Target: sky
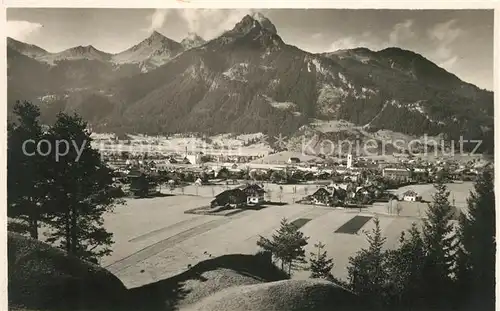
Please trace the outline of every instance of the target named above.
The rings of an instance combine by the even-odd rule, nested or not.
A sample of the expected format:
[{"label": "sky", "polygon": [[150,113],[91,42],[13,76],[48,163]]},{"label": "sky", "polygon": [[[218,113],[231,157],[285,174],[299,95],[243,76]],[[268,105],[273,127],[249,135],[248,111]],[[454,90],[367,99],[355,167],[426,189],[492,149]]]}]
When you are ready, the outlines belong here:
[{"label": "sky", "polygon": [[[258,10],[272,21],[284,41],[309,52],[328,52],[346,48],[365,47],[376,51],[388,47],[398,47],[419,53],[465,81],[489,90],[493,90],[493,25],[494,15],[493,10],[406,10],[274,9]],[[8,8],[7,13],[7,35],[24,42],[37,45],[51,52],[58,52],[68,48],[80,45],[92,45],[98,49],[112,53],[120,52],[140,42],[155,30],[174,40],[180,41],[190,32],[194,32],[208,40],[233,27],[244,15],[257,11],[252,9],[133,9],[25,8]]]}]

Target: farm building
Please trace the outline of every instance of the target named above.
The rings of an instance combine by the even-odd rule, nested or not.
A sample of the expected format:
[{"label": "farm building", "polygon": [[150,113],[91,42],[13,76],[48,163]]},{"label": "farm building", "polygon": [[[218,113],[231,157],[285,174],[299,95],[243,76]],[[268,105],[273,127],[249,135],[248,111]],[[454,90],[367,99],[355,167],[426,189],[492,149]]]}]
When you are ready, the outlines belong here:
[{"label": "farm building", "polygon": [[315,204],[328,205],[330,201],[331,197],[331,192],[324,188],[320,188],[312,194],[310,195],[310,199],[313,204]]},{"label": "farm building", "polygon": [[297,157],[291,157],[288,159],[288,163],[291,164],[296,164],[301,162],[299,158]]},{"label": "farm building", "polygon": [[211,201],[211,206],[213,207],[230,205],[232,207],[242,207],[246,205],[247,201],[247,195],[239,188],[232,189],[226,190],[216,195],[215,199]]},{"label": "farm building", "polygon": [[406,180],[406,181],[410,180],[410,172],[408,169],[392,168],[384,168],[383,171],[383,177],[400,180]]},{"label": "farm building", "polygon": [[315,192],[311,195],[309,197],[312,204],[328,205],[330,206],[335,205],[339,202],[343,202],[347,197],[347,193],[344,189],[340,188],[327,189],[322,187]]},{"label": "farm building", "polygon": [[252,184],[244,186],[240,189],[244,192],[247,197],[247,205],[259,205],[263,203],[264,203],[265,199],[264,200],[264,195],[266,191],[256,184]]},{"label": "farm building", "polygon": [[421,201],[422,198],[421,197],[418,193],[412,190],[409,190],[403,193],[403,199],[404,201],[415,202]]}]

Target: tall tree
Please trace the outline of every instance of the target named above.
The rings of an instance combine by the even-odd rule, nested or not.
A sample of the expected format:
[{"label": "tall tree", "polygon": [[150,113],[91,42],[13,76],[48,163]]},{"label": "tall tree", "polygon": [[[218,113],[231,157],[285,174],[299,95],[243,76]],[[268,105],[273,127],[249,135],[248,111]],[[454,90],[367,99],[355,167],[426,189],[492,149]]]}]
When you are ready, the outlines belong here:
[{"label": "tall tree", "polygon": [[135,176],[132,178],[130,178],[130,191],[135,195],[139,197],[146,197],[150,194],[151,190],[156,188],[159,184],[158,179],[154,178],[156,177],[146,175],[145,173],[141,173],[139,176]]},{"label": "tall tree", "polygon": [[436,306],[449,302],[452,285],[451,274],[455,265],[454,257],[456,250],[456,237],[454,231],[454,227],[451,221],[454,217],[455,211],[448,200],[450,193],[442,182],[435,184],[436,193],[433,196],[433,202],[429,204],[426,218],[424,221],[423,236],[423,240],[426,253],[426,258],[424,266],[423,275],[425,279],[427,292],[426,297],[428,302]]},{"label": "tall tree", "polygon": [[375,225],[371,233],[366,233],[367,239],[370,246],[366,249],[362,249],[354,256],[349,258],[348,274],[351,288],[360,295],[365,297],[377,305],[383,305],[386,296],[385,287],[387,277],[387,273],[385,269],[385,252],[382,248],[387,238],[382,236],[379,219],[375,217],[374,221]]},{"label": "tall tree", "polygon": [[311,273],[311,278],[320,278],[328,280],[332,279],[331,271],[334,265],[332,258],[328,258],[327,252],[324,250],[325,244],[319,242],[314,245],[316,251],[310,253],[310,265],[309,269]]},{"label": "tall tree", "polygon": [[8,216],[19,220],[17,228],[23,233],[27,233],[33,238],[38,239],[38,230],[40,223],[46,215],[45,210],[45,193],[47,189],[45,179],[43,175],[44,161],[44,157],[35,149],[42,136],[42,128],[39,122],[40,111],[38,107],[28,102],[17,102],[14,108],[14,113],[17,117],[16,123],[8,123],[7,164],[7,186]]},{"label": "tall tree", "polygon": [[305,237],[303,233],[293,224],[289,223],[287,219],[283,218],[280,224],[280,228],[274,233],[270,239],[262,237],[257,241],[257,245],[265,251],[269,252],[276,258],[280,260],[281,264],[281,268],[283,271],[288,270],[288,274],[291,275],[291,271],[296,263],[305,263],[305,247],[307,244],[308,237]]},{"label": "tall tree", "polygon": [[495,304],[495,257],[496,245],[495,238],[496,234],[495,213],[494,176],[493,169],[488,167],[480,174],[475,182],[474,190],[470,195],[467,201],[468,207],[467,213],[463,213],[460,218],[459,235],[462,246],[459,253],[459,265],[463,269],[458,274],[458,281],[464,291],[460,293],[462,297],[467,298],[473,306],[481,307],[485,310],[494,310]]},{"label": "tall tree", "polygon": [[416,223],[413,223],[411,228],[406,233],[402,232],[399,248],[389,251],[386,256],[387,260],[386,266],[388,273],[388,278],[391,288],[387,290],[391,297],[391,302],[400,306],[409,307],[413,307],[422,306],[423,301],[421,299],[423,292],[422,290],[425,286],[422,276],[423,270],[423,264],[425,260],[425,253],[424,246],[420,230],[418,228]]},{"label": "tall tree", "polygon": [[103,226],[103,214],[112,209],[114,205],[121,202],[113,197],[112,172],[101,159],[98,151],[92,148],[90,133],[86,130],[87,124],[79,117],[61,113],[57,117],[57,121],[50,130],[46,138],[53,146],[60,145],[64,156],[52,155],[49,168],[50,182],[50,200],[55,216],[51,223],[53,229],[48,240],[70,253],[78,257],[89,261],[96,262],[102,257],[111,253],[112,233],[107,232]]}]

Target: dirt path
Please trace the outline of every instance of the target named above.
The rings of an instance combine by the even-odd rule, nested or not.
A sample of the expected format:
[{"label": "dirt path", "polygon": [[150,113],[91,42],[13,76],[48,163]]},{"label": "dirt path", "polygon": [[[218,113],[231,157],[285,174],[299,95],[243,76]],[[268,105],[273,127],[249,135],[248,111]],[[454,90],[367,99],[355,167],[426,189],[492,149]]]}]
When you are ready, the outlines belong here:
[{"label": "dirt path", "polygon": [[197,220],[197,218],[189,218],[171,225],[158,229],[151,231],[133,238],[128,241],[131,242],[139,242],[147,239],[154,236],[162,233],[166,231],[181,227],[185,225],[186,224],[193,222]]}]

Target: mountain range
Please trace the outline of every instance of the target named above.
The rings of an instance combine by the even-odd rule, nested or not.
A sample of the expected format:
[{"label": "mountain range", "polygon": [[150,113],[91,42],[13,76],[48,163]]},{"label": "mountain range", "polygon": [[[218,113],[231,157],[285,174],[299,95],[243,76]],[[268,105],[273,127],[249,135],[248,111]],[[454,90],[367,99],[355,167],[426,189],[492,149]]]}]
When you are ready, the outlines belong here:
[{"label": "mountain range", "polygon": [[95,130],[122,133],[163,134],[185,132],[199,132],[207,134],[264,132],[269,135],[293,135],[313,121],[345,120],[369,131],[389,130],[415,136],[444,134],[447,139],[484,139],[491,150],[493,142],[493,93],[465,82],[417,53],[393,47],[377,51],[361,48],[324,53],[309,53],[284,42],[272,22],[261,14],[247,15],[230,30],[207,42],[193,33],[179,43],[156,32],[140,43],[118,54],[109,54],[90,46],[80,46],[57,53],[50,53],[39,47],[8,38],[8,98],[10,108],[15,100],[32,100],[40,104],[44,121],[50,123],[57,111],[76,111],[89,121]]}]

